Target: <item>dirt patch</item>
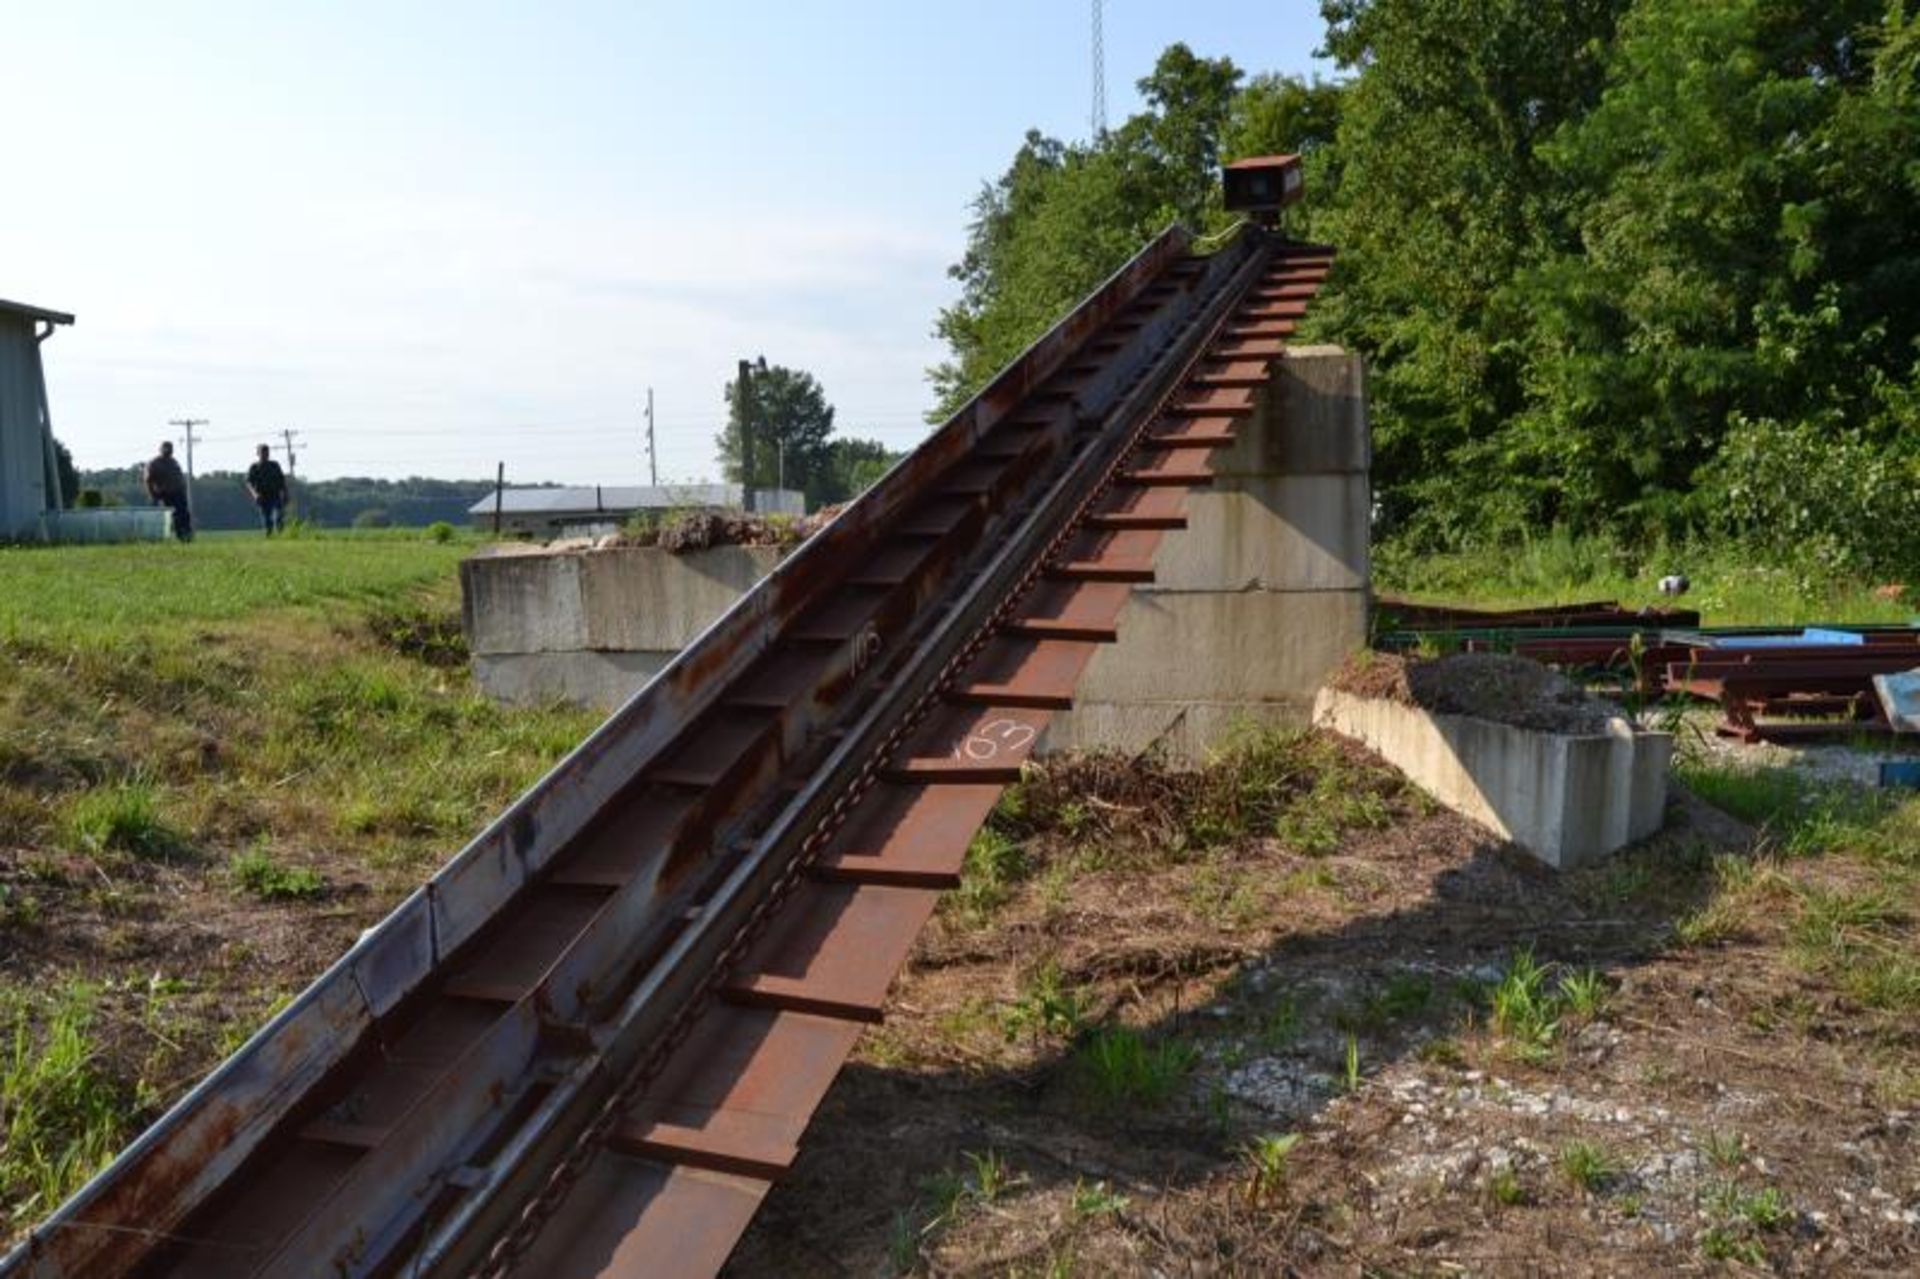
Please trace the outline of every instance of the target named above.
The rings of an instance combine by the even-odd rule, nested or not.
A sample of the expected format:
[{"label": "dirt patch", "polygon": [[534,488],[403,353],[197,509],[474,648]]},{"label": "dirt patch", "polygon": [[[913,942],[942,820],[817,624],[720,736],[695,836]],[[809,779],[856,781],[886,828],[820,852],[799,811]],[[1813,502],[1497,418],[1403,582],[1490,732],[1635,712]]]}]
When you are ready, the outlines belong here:
[{"label": "dirt patch", "polygon": [[[1344,747],[1311,740],[1255,762],[1303,802],[1275,802],[1228,841],[1189,830],[1205,795],[1241,789],[1218,776],[1135,769],[1125,782],[1101,761],[1052,765],[1003,812],[920,944],[882,1025],[870,1032],[809,1130],[795,1174],[772,1193],[728,1269],[732,1275],[1566,1274],[1681,1273],[1906,1274],[1920,1263],[1920,1037],[1898,1016],[1866,1012],[1791,960],[1782,909],[1762,907],[1711,945],[1680,942],[1754,833],[1682,794],[1661,837],[1597,868],[1559,877],[1539,871],[1472,824],[1423,804],[1384,766]],[[1384,798],[1384,819],[1347,823],[1332,845],[1274,833],[1333,794],[1368,790]],[[1839,864],[1801,864],[1771,892],[1813,892],[1852,873]],[[1510,1005],[1530,963],[1553,1016],[1528,1023]]]},{"label": "dirt patch", "polygon": [[1609,720],[1620,717],[1620,707],[1594,696],[1559,673],[1528,659],[1504,654],[1460,653],[1427,660],[1369,651],[1350,659],[1327,681],[1330,688],[1356,696],[1392,701],[1441,714],[1465,715],[1519,727],[1565,733],[1603,732]]}]

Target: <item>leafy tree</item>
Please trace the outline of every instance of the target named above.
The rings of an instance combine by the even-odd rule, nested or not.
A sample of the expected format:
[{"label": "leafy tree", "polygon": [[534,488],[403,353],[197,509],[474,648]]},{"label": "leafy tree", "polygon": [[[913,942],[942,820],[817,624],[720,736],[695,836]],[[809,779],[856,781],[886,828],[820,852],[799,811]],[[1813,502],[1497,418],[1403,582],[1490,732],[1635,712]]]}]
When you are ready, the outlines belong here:
[{"label": "leafy tree", "polygon": [[1229,161],[1260,155],[1294,153],[1310,158],[1330,148],[1337,135],[1343,86],[1335,82],[1265,73],[1253,77],[1232,99],[1219,147],[1220,158]]},{"label": "leafy tree", "polygon": [[878,441],[842,437],[829,442],[827,460],[820,488],[820,504],[843,502],[857,496],[884,475],[904,455],[889,450]]},{"label": "leafy tree", "polygon": [[[1915,240],[1911,216],[1893,213],[1888,198],[1901,199],[1896,167],[1855,174],[1860,157],[1837,136],[1843,113],[1871,81],[1871,60],[1857,36],[1885,11],[1884,0],[1737,0],[1706,6],[1676,0],[1642,0],[1620,28],[1601,101],[1544,149],[1547,161],[1576,196],[1571,220],[1579,237],[1518,282],[1515,298],[1531,325],[1524,343],[1530,403],[1508,433],[1510,449],[1559,507],[1575,517],[1621,511],[1651,525],[1679,524],[1698,468],[1715,454],[1730,422],[1743,415],[1821,411],[1851,420],[1867,407],[1871,384],[1865,369],[1879,364],[1890,336],[1902,347],[1913,337]],[[1904,276],[1907,289],[1885,287]]]},{"label": "leafy tree", "polygon": [[1512,345],[1526,318],[1500,306],[1504,289],[1545,250],[1571,241],[1563,190],[1540,150],[1563,124],[1590,109],[1602,89],[1605,44],[1628,0],[1324,0],[1328,51],[1357,78],[1342,91],[1337,139],[1338,189],[1311,224],[1314,237],[1337,244],[1340,255],[1333,285],[1316,305],[1314,332],[1354,345],[1372,358],[1377,476],[1390,524],[1418,524],[1430,538],[1456,539],[1466,528],[1524,523],[1531,512],[1523,496],[1499,486],[1460,483],[1461,475],[1505,471],[1495,440],[1499,427],[1525,404],[1523,369]]},{"label": "leafy tree", "polygon": [[75,504],[81,489],[80,477],[68,448],[56,438],[53,442],[60,492],[60,507],[72,508]]},{"label": "leafy tree", "polygon": [[1173,45],[1138,84],[1150,107],[1093,143],[1069,145],[1030,130],[1005,173],[976,197],[966,252],[948,274],[962,286],[959,300],[939,313],[934,331],[950,348],[951,358],[928,371],[939,398],[936,419],[950,413],[1172,220],[1200,231],[1220,222],[1216,167],[1241,73],[1230,60],[1200,58],[1184,45]]},{"label": "leafy tree", "polygon": [[[809,373],[767,363],[763,355],[751,368],[745,400],[736,381],[727,382],[724,393],[729,415],[727,429],[716,438],[723,474],[729,480],[753,488],[774,488],[784,473],[785,487],[805,491],[810,506],[819,504],[827,476],[834,411],[818,381]],[[752,418],[751,458],[743,447],[743,411],[750,403]]]}]

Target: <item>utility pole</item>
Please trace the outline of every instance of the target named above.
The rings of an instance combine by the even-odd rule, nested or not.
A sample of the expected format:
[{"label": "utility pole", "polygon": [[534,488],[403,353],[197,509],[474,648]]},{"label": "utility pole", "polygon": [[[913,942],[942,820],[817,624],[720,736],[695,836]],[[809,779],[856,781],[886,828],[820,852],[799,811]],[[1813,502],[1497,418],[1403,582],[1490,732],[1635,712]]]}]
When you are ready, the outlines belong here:
[{"label": "utility pole", "polygon": [[753,482],[754,441],[753,434],[754,404],[751,381],[751,363],[742,358],[737,365],[736,406],[740,419],[740,445],[743,504],[746,510],[754,511]]},{"label": "utility pole", "polygon": [[283,438],[287,460],[286,470],[287,484],[287,503],[289,510],[297,513],[294,484],[296,459],[295,450],[295,441],[296,431],[284,428],[281,432]]},{"label": "utility pole", "polygon": [[657,460],[654,415],[653,388],[649,387],[647,391],[646,417],[647,423],[647,443],[650,483],[653,487],[658,487]]},{"label": "utility pole", "polygon": [[167,424],[183,429],[185,443],[188,510],[193,509],[193,493],[195,428],[209,424],[209,419],[185,417],[180,419],[170,419]]}]

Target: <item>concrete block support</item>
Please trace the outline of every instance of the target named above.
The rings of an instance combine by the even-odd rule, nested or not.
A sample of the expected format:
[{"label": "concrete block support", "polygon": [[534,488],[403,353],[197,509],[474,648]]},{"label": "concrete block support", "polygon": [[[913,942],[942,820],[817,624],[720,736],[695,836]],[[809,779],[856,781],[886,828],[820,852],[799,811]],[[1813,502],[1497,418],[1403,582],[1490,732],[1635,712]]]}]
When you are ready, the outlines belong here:
[{"label": "concrete block support", "polygon": [[492,697],[517,704],[565,700],[611,709],[624,701],[785,556],[785,548],[725,546],[677,555],[652,547],[497,548],[462,562],[463,621],[477,683]]},{"label": "concrete block support", "polygon": [[1137,588],[1120,618],[1121,643],[1101,648],[1080,681],[1073,711],[1057,716],[1041,749],[1113,749],[1135,754],[1152,749],[1179,760],[1200,760],[1238,724],[1303,725],[1310,720],[1315,690],[1346,655],[1365,642],[1370,578],[1370,446],[1363,361],[1338,347],[1316,346],[1287,351],[1231,448],[1213,454],[1214,484],[1187,497],[1188,526],[1160,543],[1154,585]]},{"label": "concrete block support", "polygon": [[1443,803],[1526,848],[1546,864],[1562,870],[1595,859],[1657,832],[1663,821],[1673,740],[1670,734],[1636,730],[1626,719],[1612,719],[1604,733],[1572,735],[1521,728],[1465,716],[1437,714],[1392,702],[1323,689],[1316,704],[1315,722],[1367,744]]}]

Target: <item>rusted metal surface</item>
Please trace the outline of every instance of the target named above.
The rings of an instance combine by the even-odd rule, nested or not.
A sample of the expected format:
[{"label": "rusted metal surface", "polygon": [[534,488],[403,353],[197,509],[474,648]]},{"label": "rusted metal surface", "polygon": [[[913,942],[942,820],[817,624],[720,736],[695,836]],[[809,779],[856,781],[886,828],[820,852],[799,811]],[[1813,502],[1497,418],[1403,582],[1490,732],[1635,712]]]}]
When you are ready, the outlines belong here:
[{"label": "rusted metal surface", "polygon": [[1184,520],[1179,494],[1207,478],[1205,457],[1250,405],[1260,351],[1224,357],[1218,344],[1277,288],[1324,274],[1324,255],[1245,234],[1203,260],[1177,229],[1162,236],[707,632],[267,1028],[0,1265],[7,1275],[384,1273],[401,1260],[418,1273],[637,1274],[649,1240],[686,1239],[672,1271],[710,1274],[792,1152],[807,1117],[853,1042],[848,1026],[877,1016],[891,978],[1004,783],[1013,779],[1099,642],[1110,642],[1130,582],[1149,580],[1157,540]]}]

